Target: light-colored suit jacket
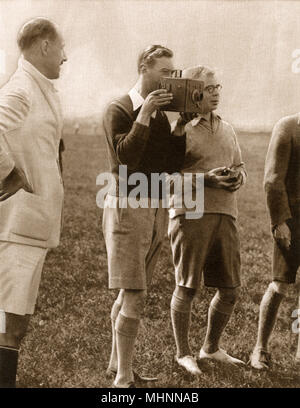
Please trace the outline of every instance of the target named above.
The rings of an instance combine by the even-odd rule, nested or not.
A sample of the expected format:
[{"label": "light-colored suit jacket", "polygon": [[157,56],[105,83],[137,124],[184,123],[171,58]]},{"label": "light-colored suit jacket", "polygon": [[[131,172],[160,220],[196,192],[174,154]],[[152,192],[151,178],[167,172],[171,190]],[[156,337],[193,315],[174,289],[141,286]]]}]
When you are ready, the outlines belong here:
[{"label": "light-colored suit jacket", "polygon": [[33,189],[33,194],[27,192],[22,189],[6,200],[0,203],[0,241],[6,241],[47,248],[56,247],[59,243],[63,202],[63,186],[61,173],[59,165],[59,149],[62,127],[62,115],[58,95],[51,81],[41,74],[34,66],[20,57],[18,68],[8,82],[0,91],[0,184],[15,166],[23,170],[29,183]]}]

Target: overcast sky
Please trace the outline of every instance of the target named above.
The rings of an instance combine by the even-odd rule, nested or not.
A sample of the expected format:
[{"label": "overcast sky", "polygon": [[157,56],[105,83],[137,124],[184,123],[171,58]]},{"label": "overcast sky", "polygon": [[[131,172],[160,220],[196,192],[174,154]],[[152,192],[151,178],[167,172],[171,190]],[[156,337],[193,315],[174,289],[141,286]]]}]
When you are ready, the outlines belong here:
[{"label": "overcast sky", "polygon": [[0,85],[4,83],[15,69],[19,53],[16,44],[17,31],[24,22],[35,16],[47,16],[57,22],[61,28],[65,38],[68,61],[63,67],[61,78],[57,82],[66,115],[84,115],[101,111],[105,103],[114,96],[129,90],[137,79],[136,62],[138,53],[149,44],[159,43],[173,49],[176,68],[181,68],[204,63],[219,69],[223,88],[219,114],[235,125],[247,129],[269,129],[281,116],[299,111],[300,101],[299,95],[300,73],[292,72],[293,52],[300,48],[300,1],[243,1],[228,0],[224,1],[178,0],[0,0]]}]

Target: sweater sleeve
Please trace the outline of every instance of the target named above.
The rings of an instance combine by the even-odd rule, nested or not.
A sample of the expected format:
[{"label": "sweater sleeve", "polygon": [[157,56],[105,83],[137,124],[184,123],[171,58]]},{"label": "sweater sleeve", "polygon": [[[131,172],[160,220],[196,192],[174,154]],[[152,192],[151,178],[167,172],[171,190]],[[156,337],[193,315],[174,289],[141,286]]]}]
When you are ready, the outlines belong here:
[{"label": "sweater sleeve", "polygon": [[0,98],[0,181],[6,178],[14,168],[15,164],[13,160],[5,150],[2,144],[3,140],[3,135],[8,132],[12,131],[21,127],[27,116],[30,109],[30,100],[26,91],[22,89],[3,89]]},{"label": "sweater sleeve", "polygon": [[278,225],[290,218],[291,218],[291,214],[285,182],[288,169],[291,151],[291,132],[288,126],[290,122],[285,118],[279,121],[275,126],[273,130],[266,158],[265,166],[264,185],[266,196],[268,209],[270,214],[272,226]]},{"label": "sweater sleeve", "polygon": [[106,110],[104,117],[104,126],[108,140],[113,146],[118,160],[120,164],[127,165],[130,170],[135,169],[139,164],[147,143],[149,136],[149,127],[143,125],[130,119],[126,112],[117,104],[111,103]]},{"label": "sweater sleeve", "polygon": [[248,176],[245,166],[245,165],[242,160],[242,155],[240,147],[237,136],[232,126],[231,128],[232,130],[235,143],[235,151],[234,156],[233,165],[239,167],[239,169],[242,175],[242,184],[245,184]]},{"label": "sweater sleeve", "polygon": [[186,150],[186,134],[185,134],[181,136],[174,136],[173,133],[168,137],[168,142],[169,146],[167,155],[168,155],[167,161],[169,165],[168,166],[168,173],[172,173],[179,172],[183,167],[185,158]]}]

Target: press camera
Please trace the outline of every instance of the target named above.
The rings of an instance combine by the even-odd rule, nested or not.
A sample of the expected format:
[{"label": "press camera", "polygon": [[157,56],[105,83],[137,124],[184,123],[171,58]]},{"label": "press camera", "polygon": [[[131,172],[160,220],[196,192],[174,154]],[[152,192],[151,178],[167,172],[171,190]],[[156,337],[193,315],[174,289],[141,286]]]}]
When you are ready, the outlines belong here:
[{"label": "press camera", "polygon": [[181,78],[181,70],[176,70],[174,76],[170,77],[165,77],[161,78],[160,85],[160,89],[166,89],[168,92],[173,94],[173,98],[170,104],[163,107],[162,110],[169,111],[181,112],[196,113],[201,113],[202,109],[203,90],[204,86],[203,81],[183,78]]}]

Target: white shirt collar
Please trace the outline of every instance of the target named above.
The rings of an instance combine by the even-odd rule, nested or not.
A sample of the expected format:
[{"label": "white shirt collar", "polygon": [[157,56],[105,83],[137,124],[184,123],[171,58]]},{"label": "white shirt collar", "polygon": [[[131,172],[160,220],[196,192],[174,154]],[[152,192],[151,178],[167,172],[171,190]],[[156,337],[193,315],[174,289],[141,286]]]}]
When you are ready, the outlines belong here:
[{"label": "white shirt collar", "polygon": [[[129,91],[129,93],[128,94],[132,102],[133,106],[133,111],[135,111],[141,107],[145,100],[134,87]],[[151,116],[151,117],[155,118],[156,116],[156,111],[154,111]]]},{"label": "white shirt collar", "polygon": [[191,121],[191,125],[194,127],[198,125],[199,122],[200,124],[201,119],[206,119],[200,114]]},{"label": "white shirt collar", "polygon": [[[203,115],[199,114],[198,116],[191,121],[191,125],[194,127],[198,125],[202,119],[206,120]],[[212,111],[212,119],[215,120],[216,118],[221,119],[221,117],[220,116],[215,114]]]},{"label": "white shirt collar", "polygon": [[40,81],[53,91],[57,92],[57,90],[54,85],[52,81],[45,76],[36,68],[28,61],[26,60],[25,59],[23,55],[21,55],[18,61],[18,66],[28,72],[38,80]]},{"label": "white shirt collar", "polygon": [[133,105],[133,109],[134,111],[141,107],[144,102],[144,99],[138,92],[135,88],[132,88],[129,92],[128,94],[131,99]]}]

